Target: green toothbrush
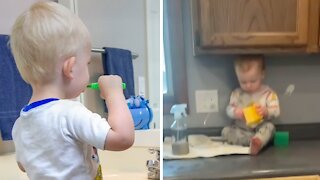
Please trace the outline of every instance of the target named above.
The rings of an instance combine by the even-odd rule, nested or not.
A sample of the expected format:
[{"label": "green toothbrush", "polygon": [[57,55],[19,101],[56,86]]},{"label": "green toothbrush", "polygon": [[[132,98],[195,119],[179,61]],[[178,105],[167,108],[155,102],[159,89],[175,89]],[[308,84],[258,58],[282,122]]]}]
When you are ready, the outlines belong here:
[{"label": "green toothbrush", "polygon": [[[88,85],[87,84],[87,88],[89,88],[95,90],[99,90],[99,85],[96,81],[96,83],[92,83]],[[124,83],[122,83],[122,89],[126,89],[126,84]]]}]

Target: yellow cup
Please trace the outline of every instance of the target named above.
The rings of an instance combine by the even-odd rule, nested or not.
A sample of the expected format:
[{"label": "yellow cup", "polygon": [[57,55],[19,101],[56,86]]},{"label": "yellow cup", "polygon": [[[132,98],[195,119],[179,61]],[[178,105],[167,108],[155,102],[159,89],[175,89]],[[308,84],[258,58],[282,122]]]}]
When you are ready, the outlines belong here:
[{"label": "yellow cup", "polygon": [[262,119],[262,118],[258,113],[256,110],[256,107],[254,105],[250,105],[252,106],[249,106],[243,109],[243,113],[246,120],[246,124],[249,126],[251,126],[259,123]]}]

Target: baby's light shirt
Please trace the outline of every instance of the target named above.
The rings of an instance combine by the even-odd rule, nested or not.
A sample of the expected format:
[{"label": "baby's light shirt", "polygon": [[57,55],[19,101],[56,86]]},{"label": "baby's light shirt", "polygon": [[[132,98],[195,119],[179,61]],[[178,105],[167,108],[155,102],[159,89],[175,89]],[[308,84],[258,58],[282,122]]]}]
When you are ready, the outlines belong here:
[{"label": "baby's light shirt", "polygon": [[[261,105],[262,107],[266,107],[268,112],[268,116],[263,120],[270,120],[279,117],[280,113],[280,109],[278,97],[275,91],[272,90],[269,86],[263,85],[261,89],[257,92],[252,94],[247,93],[240,88],[235,89],[231,94],[230,100],[229,104],[226,109],[228,117],[232,118],[230,119],[235,119],[235,114],[234,112],[237,107],[242,109],[249,106],[253,104],[253,103]],[[235,120],[236,124],[240,126],[240,127],[247,128],[244,121]]]},{"label": "baby's light shirt", "polygon": [[28,176],[32,180],[52,179],[67,180],[84,180],[93,179],[97,172],[98,165],[92,156],[94,146],[100,149],[104,149],[105,140],[110,127],[106,120],[99,115],[90,111],[83,105],[79,102],[68,100],[56,100],[31,109],[27,112],[21,111],[20,116],[15,123],[13,129],[13,140],[15,144],[17,161],[21,163],[25,170]]}]

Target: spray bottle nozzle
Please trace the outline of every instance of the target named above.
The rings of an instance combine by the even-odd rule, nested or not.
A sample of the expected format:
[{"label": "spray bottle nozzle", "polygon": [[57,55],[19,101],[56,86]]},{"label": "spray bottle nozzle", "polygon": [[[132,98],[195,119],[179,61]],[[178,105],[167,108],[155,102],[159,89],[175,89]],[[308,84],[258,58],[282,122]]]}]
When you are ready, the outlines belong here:
[{"label": "spray bottle nozzle", "polygon": [[183,117],[181,116],[186,117],[187,115],[186,111],[187,105],[188,104],[175,104],[177,105],[173,105],[170,111],[170,113],[174,114],[174,119],[180,119]]}]

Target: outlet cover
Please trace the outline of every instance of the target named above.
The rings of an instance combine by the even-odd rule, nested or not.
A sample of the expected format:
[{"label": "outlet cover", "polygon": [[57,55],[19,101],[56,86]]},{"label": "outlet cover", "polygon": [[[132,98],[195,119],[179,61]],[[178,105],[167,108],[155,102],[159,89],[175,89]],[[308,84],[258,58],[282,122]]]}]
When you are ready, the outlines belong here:
[{"label": "outlet cover", "polygon": [[205,113],[214,112],[218,112],[219,107],[218,104],[218,90],[214,89],[215,90],[197,90],[195,91],[196,103],[196,112],[199,113]]}]

